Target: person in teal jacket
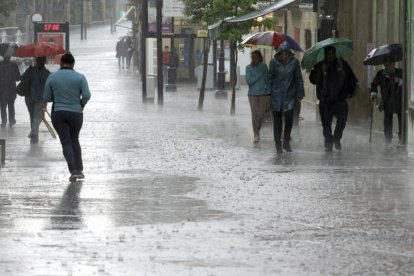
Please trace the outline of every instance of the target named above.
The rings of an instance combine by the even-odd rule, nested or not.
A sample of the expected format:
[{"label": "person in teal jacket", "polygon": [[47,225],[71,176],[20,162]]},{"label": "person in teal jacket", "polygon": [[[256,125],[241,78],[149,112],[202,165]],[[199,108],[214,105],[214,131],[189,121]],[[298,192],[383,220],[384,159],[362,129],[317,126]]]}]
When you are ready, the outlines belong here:
[{"label": "person in teal jacket", "polygon": [[[274,136],[277,154],[281,154],[283,152],[282,148],[288,152],[292,152],[292,149],[290,145],[290,139],[293,122],[294,109],[297,102],[302,100],[304,96],[304,86],[300,64],[300,63],[293,55],[291,48],[287,42],[283,42],[279,47],[276,54],[269,64],[269,72],[267,82],[267,88],[271,95],[271,109],[273,113],[274,121]],[[285,122],[283,133],[283,146],[281,141],[282,127],[282,116]]]},{"label": "person in teal jacket", "polygon": [[248,95],[252,116],[252,121],[254,136],[254,143],[258,143],[260,140],[260,131],[262,124],[264,120],[266,108],[267,98],[266,88],[265,88],[268,71],[267,65],[263,61],[262,53],[258,50],[256,50],[251,53],[251,63],[246,68],[246,81],[249,86]]},{"label": "person in teal jacket", "polygon": [[47,79],[43,95],[43,100],[47,102],[53,102],[51,119],[52,123],[58,134],[61,142],[64,156],[66,160],[69,171],[71,174],[69,180],[74,181],[84,178],[81,148],[79,141],[79,135],[83,122],[83,110],[91,96],[87,81],[84,75],[73,70],[75,60],[72,54],[66,53],[61,57],[60,70],[51,74]]}]

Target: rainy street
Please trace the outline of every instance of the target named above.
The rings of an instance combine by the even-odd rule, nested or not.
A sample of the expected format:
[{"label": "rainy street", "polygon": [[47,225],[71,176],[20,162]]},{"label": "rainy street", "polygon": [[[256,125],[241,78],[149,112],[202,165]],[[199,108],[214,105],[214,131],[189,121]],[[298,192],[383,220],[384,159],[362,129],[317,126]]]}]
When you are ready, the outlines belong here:
[{"label": "rainy street", "polygon": [[85,180],[71,184],[59,140],[51,137],[45,126],[41,125],[39,144],[31,144],[27,136],[29,129],[29,117],[22,96],[16,100],[16,126],[0,129],[0,139],[6,139],[6,160],[0,171],[0,275],[343,275],[414,275],[414,151],[409,147],[398,147],[396,139],[391,147],[384,144],[383,132],[374,132],[370,145],[368,127],[346,126],[341,151],[324,152],[322,129],[314,108],[304,105],[301,115],[304,119],[292,131],[293,153],[276,154],[271,123],[267,124],[262,131],[260,144],[254,145],[246,85],[236,92],[236,116],[230,116],[230,88],[228,100],[215,99],[213,91],[207,91],[203,111],[197,112],[198,92],[195,84],[177,83],[178,92],[164,92],[164,105],[159,107],[156,96],[154,103],[142,104],[140,78],[136,70],[118,70],[115,49],[116,40],[129,30],[121,28],[111,35],[110,26],[90,27],[87,40],[80,40],[79,31],[74,29],[71,34],[71,51],[76,58],[75,69],[87,76],[92,96],[84,111],[84,122],[80,137],[84,162]]}]

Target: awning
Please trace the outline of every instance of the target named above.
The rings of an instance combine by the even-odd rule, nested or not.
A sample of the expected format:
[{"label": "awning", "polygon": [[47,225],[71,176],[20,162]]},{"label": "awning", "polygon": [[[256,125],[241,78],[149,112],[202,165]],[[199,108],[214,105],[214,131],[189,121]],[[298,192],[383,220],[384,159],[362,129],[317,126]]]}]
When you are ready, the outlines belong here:
[{"label": "awning", "polygon": [[214,37],[217,37],[218,28],[222,25],[224,24],[233,23],[237,23],[246,21],[254,19],[258,17],[260,17],[285,7],[297,1],[298,0],[280,0],[270,5],[260,10],[254,11],[250,13],[238,17],[234,17],[227,19],[225,19],[213,24],[208,26],[208,28]]},{"label": "awning", "polygon": [[125,20],[125,19],[132,10],[135,9],[135,6],[131,6],[125,13],[121,18],[114,23],[115,26],[124,27],[122,26],[117,25],[122,21]]}]

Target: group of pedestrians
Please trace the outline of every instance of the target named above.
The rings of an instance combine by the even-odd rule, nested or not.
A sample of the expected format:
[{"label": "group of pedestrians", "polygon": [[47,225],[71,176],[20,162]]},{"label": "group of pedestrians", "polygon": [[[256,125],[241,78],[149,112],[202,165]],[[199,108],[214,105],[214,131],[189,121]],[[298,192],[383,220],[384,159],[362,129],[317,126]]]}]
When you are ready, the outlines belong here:
[{"label": "group of pedestrians", "polygon": [[[15,116],[14,104],[16,97],[16,91],[19,91],[19,95],[24,96],[30,119],[30,125],[31,129],[29,137],[32,144],[37,144],[38,140],[39,126],[43,118],[47,102],[52,102],[51,113],[51,117],[52,123],[59,137],[64,155],[70,175],[69,180],[72,181],[84,178],[81,148],[79,141],[79,135],[83,122],[83,110],[91,96],[85,76],[79,73],[74,70],[75,59],[71,53],[66,53],[61,57],[60,64],[60,70],[52,73],[45,67],[46,61],[45,56],[35,58],[35,65],[28,67],[21,76],[17,65],[9,60],[11,58],[4,58],[0,63],[0,95],[2,127],[7,124],[7,118],[9,121],[9,125],[12,126],[16,123]],[[19,80],[21,88],[16,89],[16,84]],[[7,117],[6,107],[9,112]]]},{"label": "group of pedestrians", "polygon": [[[274,139],[277,153],[282,155],[283,151],[292,152],[292,148],[290,142],[293,123],[294,109],[304,97],[304,85],[300,63],[295,57],[288,43],[284,42],[276,50],[276,54],[271,60],[268,67],[264,62],[261,52],[257,49],[251,53],[251,62],[246,68],[246,81],[249,86],[248,95],[252,116],[252,123],[254,135],[254,143],[258,143],[260,139],[260,131],[267,111],[266,104],[270,97],[270,108],[273,114],[273,123]],[[348,117],[348,108],[347,99],[353,96],[358,87],[358,80],[350,66],[346,61],[336,56],[336,48],[328,45],[324,50],[325,58],[313,66],[309,76],[310,82],[316,86],[316,95],[319,101],[319,110],[323,131],[325,151],[331,152],[334,147],[338,150],[342,149],[341,141]],[[384,64],[385,69],[378,71],[371,85],[371,100],[376,100],[379,86],[381,90],[381,97],[380,110],[384,110],[384,133],[386,142],[390,144],[392,137],[392,130],[393,114],[397,113],[399,121],[399,136],[401,140],[402,69],[396,69],[394,61],[390,60]],[[336,120],[336,126],[332,131],[332,125],[334,116]]]},{"label": "group of pedestrians", "polygon": [[130,69],[132,57],[134,52],[133,42],[131,37],[129,36],[124,36],[117,42],[116,47],[116,58],[118,58],[118,66],[119,70],[124,69]]}]

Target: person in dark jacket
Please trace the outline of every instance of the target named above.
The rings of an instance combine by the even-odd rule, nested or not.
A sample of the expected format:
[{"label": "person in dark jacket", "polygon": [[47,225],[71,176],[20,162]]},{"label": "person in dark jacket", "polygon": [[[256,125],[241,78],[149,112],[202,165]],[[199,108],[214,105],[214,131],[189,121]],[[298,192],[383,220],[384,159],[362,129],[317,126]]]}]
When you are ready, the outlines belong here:
[{"label": "person in dark jacket", "polygon": [[[271,108],[273,112],[274,122],[274,139],[277,153],[280,154],[283,152],[282,148],[288,152],[293,152],[290,143],[291,132],[293,125],[293,120],[294,108],[297,102],[300,102],[304,96],[304,86],[300,62],[295,58],[289,45],[287,42],[283,42],[277,50],[277,53],[271,61],[270,60],[268,78],[266,88],[270,93],[271,97]],[[283,145],[281,140],[282,130],[282,118],[284,118]]]},{"label": "person in dark jacket", "polygon": [[[10,61],[10,57],[4,57],[4,60],[0,62],[0,97],[1,123],[1,127],[4,128],[8,120],[10,128],[11,127],[16,124],[15,115],[15,106],[14,106],[16,98],[16,84],[20,79],[21,75],[18,66],[14,63]],[[7,118],[7,108],[8,110],[8,116]]]},{"label": "person in dark jacket", "polygon": [[126,43],[127,47],[126,56],[126,68],[130,70],[132,57],[133,56],[134,52],[133,42],[131,37],[127,37]]},{"label": "person in dark jacket", "polygon": [[30,74],[29,78],[30,80],[30,91],[25,97],[25,102],[29,113],[30,119],[31,131],[29,135],[32,144],[38,143],[38,137],[39,127],[41,122],[44,115],[44,111],[45,103],[43,100],[43,93],[46,81],[50,73],[50,72],[45,66],[47,58],[43,56],[44,57],[37,57],[35,66],[31,68],[30,67],[22,74],[22,79],[26,77],[26,74]]},{"label": "person in dark jacket", "polygon": [[60,70],[50,74],[46,82],[43,96],[43,100],[47,102],[53,102],[52,109],[52,123],[58,134],[61,142],[64,156],[66,160],[70,175],[69,180],[74,181],[84,178],[81,148],[79,141],[79,135],[83,122],[83,111],[91,96],[89,89],[88,83],[84,75],[73,70],[75,60],[72,54],[66,53],[61,58]]},{"label": "person in dark jacket", "polygon": [[118,66],[119,70],[125,68],[125,61],[127,56],[127,52],[128,46],[126,40],[126,38],[123,38],[117,42],[116,47],[116,56],[118,59]]},{"label": "person in dark jacket", "polygon": [[[333,144],[338,151],[342,148],[341,141],[346,124],[348,113],[348,106],[346,100],[356,89],[358,80],[347,62],[336,57],[336,49],[332,46],[328,46],[324,48],[325,54],[325,59],[315,65],[310,74],[309,79],[311,83],[316,85],[317,98],[319,99],[319,108],[325,142],[325,150],[329,152],[333,150]],[[334,132],[332,134],[332,123],[334,115],[337,120]]]},{"label": "person in dark jacket", "polygon": [[393,135],[392,131],[393,127],[393,114],[397,113],[399,130],[398,135],[401,143],[402,123],[402,84],[403,86],[402,78],[403,74],[402,69],[395,68],[395,63],[389,60],[384,63],[384,69],[378,71],[371,84],[371,98],[374,102],[378,94],[378,86],[380,87],[381,95],[381,101],[379,105],[380,111],[384,110],[384,134],[386,143],[391,143]]}]

